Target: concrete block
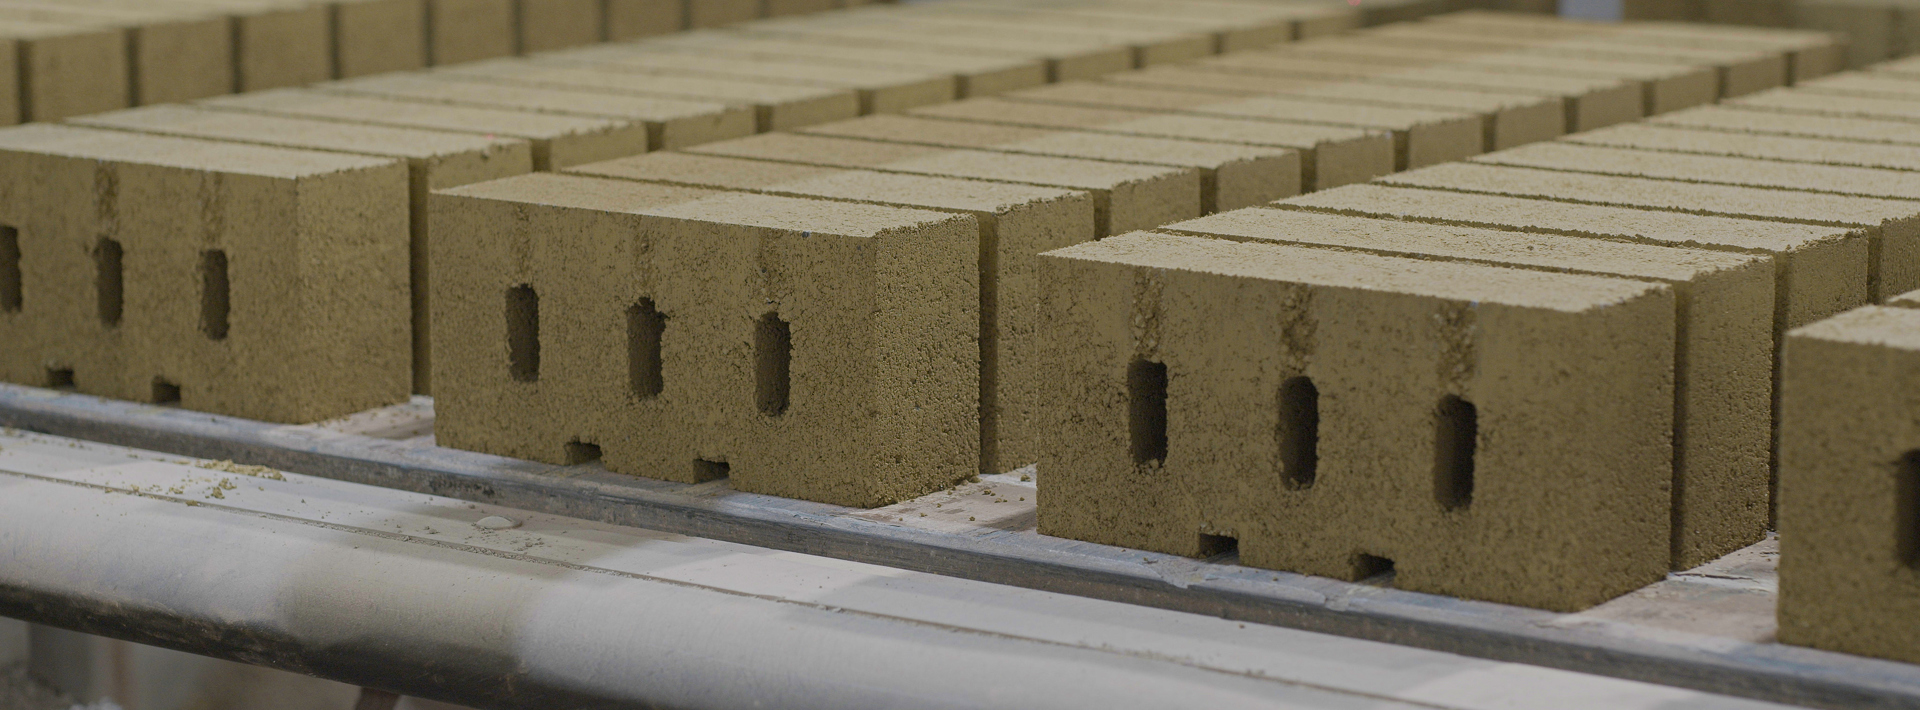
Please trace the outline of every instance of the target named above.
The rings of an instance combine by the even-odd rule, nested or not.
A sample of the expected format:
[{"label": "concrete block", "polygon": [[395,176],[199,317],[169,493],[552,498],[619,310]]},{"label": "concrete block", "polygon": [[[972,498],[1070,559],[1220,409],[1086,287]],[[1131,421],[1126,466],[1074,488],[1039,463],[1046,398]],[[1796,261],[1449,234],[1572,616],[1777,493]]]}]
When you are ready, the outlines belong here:
[{"label": "concrete block", "polygon": [[1086,191],[1094,196],[1096,208],[1096,233],[1101,236],[1150,227],[1199,216],[1200,182],[1197,170],[898,144],[797,134],[770,134],[692,147],[688,152],[741,158],[1023,184]]},{"label": "concrete block", "polygon": [[[1828,96],[1868,98],[1909,101],[1920,100],[1920,77],[1909,77],[1903,74],[1874,72],[1870,73],[1847,73],[1818,79],[1795,87],[1795,91],[1782,93],[1802,93],[1823,98]],[[1779,101],[1779,97],[1769,96],[1767,101],[1756,101],[1755,105],[1767,105]]]},{"label": "concrete block", "polygon": [[1862,143],[1846,141],[1703,131],[1652,125],[1625,125],[1569,136],[1564,140],[1583,144],[1651,150],[1758,158],[1792,162],[1908,170],[1920,169],[1920,148]]},{"label": "concrete block", "polygon": [[605,4],[605,28],[607,41],[618,41],[670,34],[687,29],[687,4],[676,0],[607,0]]},{"label": "concrete block", "polygon": [[232,28],[229,19],[219,14],[186,7],[150,7],[128,3],[105,2],[80,4],[21,0],[0,7],[0,17],[7,19],[119,28],[126,33],[131,105],[177,101],[227,93],[234,89]]},{"label": "concrete block", "polygon": [[1651,244],[1770,255],[1775,259],[1779,299],[1774,318],[1776,334],[1870,302],[1869,277],[1872,262],[1868,237],[1862,230],[1651,211],[1474,194],[1445,192],[1375,185],[1356,185],[1295,197],[1275,205],[1287,208],[1495,229],[1508,229]]},{"label": "concrete block", "polygon": [[1378,24],[1365,15],[1379,8],[1377,4],[1361,7],[1302,4],[1219,2],[1163,2],[1152,0],[1123,2],[1115,1],[1074,5],[1068,4],[1038,5],[1017,0],[994,0],[972,4],[1034,12],[1042,11],[1086,17],[1123,18],[1133,22],[1144,20],[1163,23],[1162,27],[1181,27],[1215,34],[1218,52],[1235,52],[1282,42],[1348,32],[1366,24]]},{"label": "concrete block", "polygon": [[1337,126],[1390,132],[1395,142],[1395,169],[1404,169],[1454,161],[1484,152],[1485,139],[1482,116],[1464,113],[1322,101],[1304,97],[1237,98],[1202,92],[1125,86],[1111,83],[1072,82],[1009,93],[1006,98],[1050,104],[1161,111],[1208,116]]},{"label": "concrete block", "polygon": [[1124,47],[1129,51],[1133,68],[1189,61],[1216,53],[1215,40],[1211,33],[1176,31],[1163,27],[1157,30],[1135,31],[1080,27],[1012,18],[996,18],[945,12],[933,7],[931,12],[917,12],[880,25],[884,29],[936,38],[1005,40],[1009,39],[1026,40],[1041,46],[1049,45],[1095,47],[1108,46]]},{"label": "concrete block", "polygon": [[1898,12],[1894,6],[1863,3],[1854,0],[1796,0],[1791,7],[1792,26],[1841,33],[1847,37],[1847,66],[1858,67],[1894,58]]},{"label": "concrete block", "polygon": [[1044,60],[926,52],[815,42],[755,38],[742,33],[687,32],[652,40],[644,44],[608,45],[607,50],[683,53],[696,56],[762,60],[789,64],[886,69],[927,69],[951,72],[957,83],[957,97],[986,96],[1047,83],[1048,66]]},{"label": "concrete block", "polygon": [[1489,24],[1536,32],[1550,25],[1562,32],[1579,32],[1631,46],[1680,47],[1707,49],[1782,52],[1787,56],[1792,82],[1841,70],[1845,65],[1845,46],[1832,35],[1817,30],[1753,27],[1751,22],[1735,22],[1728,24],[1703,24],[1696,22],[1641,22],[1620,24],[1582,23],[1490,13],[1463,13],[1439,20],[1465,20],[1478,24]]},{"label": "concrete block", "polygon": [[489,85],[420,74],[396,74],[330,83],[313,87],[316,91],[417,102],[536,112],[548,114],[644,121],[648,126],[650,148],[668,149],[754,134],[756,117],[753,108],[716,103],[501,85]]},{"label": "concrete block", "polygon": [[1414,26],[1381,28],[1369,34],[1417,46],[1435,46],[1486,51],[1491,49],[1520,50],[1549,56],[1617,61],[1637,61],[1692,67],[1711,66],[1719,75],[1719,94],[1723,97],[1737,96],[1786,85],[1791,74],[1787,53],[1742,50],[1697,49],[1645,42],[1624,44],[1597,38],[1579,39],[1518,39],[1510,28],[1482,31],[1420,22]]},{"label": "concrete block", "polygon": [[429,65],[454,64],[514,55],[516,50],[515,6],[512,0],[428,0],[428,19]]},{"label": "concrete block", "polygon": [[1375,84],[1348,80],[1321,80],[1195,70],[1175,67],[1127,73],[1106,78],[1111,83],[1126,86],[1214,93],[1227,96],[1308,98],[1330,102],[1453,112],[1475,115],[1480,119],[1484,151],[1548,139],[1565,134],[1568,120],[1563,100],[1532,95]]},{"label": "concrete block", "polygon": [[711,77],[798,86],[849,89],[857,91],[860,114],[895,113],[913,107],[953,101],[957,97],[958,81],[950,72],[935,70],[878,69],[846,66],[825,66],[661,52],[633,52],[618,48],[595,50],[536,60],[558,66],[582,66],[602,70],[684,77]]},{"label": "concrete block", "polygon": [[335,77],[344,78],[423,68],[428,65],[427,0],[336,0],[332,3],[336,65]]},{"label": "concrete block", "polygon": [[1786,163],[1781,161],[1630,150],[1556,142],[1540,144],[1476,157],[1473,162],[1561,170],[1573,164],[1582,172],[1696,183],[1749,186],[1803,192],[1903,200],[1920,200],[1920,174],[1889,170]]},{"label": "concrete block", "polygon": [[761,0],[688,0],[687,9],[688,27],[696,29],[732,25],[763,17]]},{"label": "concrete block", "polygon": [[463,239],[439,244],[451,267],[437,286],[436,318],[452,327],[436,331],[436,367],[445,373],[445,388],[436,398],[436,437],[443,444],[557,463],[598,459],[611,471],[693,482],[728,475],[733,489],[854,506],[884,505],[951,486],[978,473],[978,224],[972,216],[539,173],[439,192],[433,202],[435,228]]},{"label": "concrete block", "polygon": [[472,63],[439,69],[434,74],[448,78],[493,84],[713,102],[753,107],[760,131],[778,130],[858,116],[860,107],[859,96],[853,90],[798,86],[705,77],[680,77],[540,64],[516,59]]},{"label": "concrete block", "polygon": [[1541,234],[1379,220],[1306,212],[1252,208],[1169,225],[1161,230],[1259,243],[1300,244],[1419,259],[1626,278],[1665,283],[1675,290],[1678,333],[1674,365],[1676,384],[1674,474],[1672,490],[1672,568],[1689,569],[1760,540],[1768,527],[1771,436],[1770,410],[1773,376],[1775,276],[1772,257]]},{"label": "concrete block", "polygon": [[234,37],[236,60],[237,92],[242,92],[301,85],[333,79],[335,42],[332,27],[332,13],[328,5],[266,1],[232,8],[235,24]]},{"label": "concrete block", "polygon": [[[1538,75],[1503,71],[1481,71],[1469,66],[1416,66],[1390,67],[1372,63],[1316,60],[1283,52],[1249,52],[1217,57],[1197,63],[1193,67],[1283,79],[1318,81],[1354,81],[1420,90],[1468,91],[1500,97],[1520,105],[1536,105],[1541,98],[1561,100],[1564,119],[1560,132],[1575,132],[1636,120],[1645,115],[1645,85],[1621,80]],[[1495,135],[1498,140],[1533,142],[1522,135]],[[1530,104],[1521,97],[1536,97]]]},{"label": "concrete block", "polygon": [[1177,114],[1165,112],[1064,105],[1052,105],[984,98],[914,109],[908,115],[949,120],[1080,131],[1106,134],[1291,149],[1300,153],[1302,192],[1361,182],[1394,170],[1394,147],[1391,134],[1352,128]]},{"label": "concrete block", "polygon": [[8,43],[12,51],[7,52],[16,64],[19,87],[16,100],[19,106],[19,122],[57,120],[71,116],[125,108],[130,98],[129,72],[126,32],[120,29],[15,20],[0,22],[0,39]]},{"label": "concrete block", "polygon": [[1780,642],[1912,663],[1920,661],[1920,553],[1920,454],[1916,454],[1916,372],[1920,372],[1920,311],[1907,308],[1866,307],[1795,331],[1788,336],[1783,378],[1779,508],[1781,555],[1778,621]]},{"label": "concrete block", "polygon": [[1682,183],[1664,180],[1459,162],[1386,176],[1378,181],[1384,184],[1621,207],[1859,229],[1868,238],[1874,259],[1869,274],[1869,292],[1875,301],[1920,287],[1920,203],[1717,184]]},{"label": "concrete block", "polygon": [[839,0],[766,0],[765,7],[766,17],[778,17],[790,15],[807,14],[840,8]]},{"label": "concrete block", "polygon": [[519,4],[518,44],[520,53],[527,54],[543,52],[596,43],[603,41],[603,21],[601,0],[516,0]]},{"label": "concrete block", "polygon": [[1556,57],[1510,50],[1476,50],[1409,47],[1364,36],[1356,36],[1293,44],[1281,49],[1284,56],[1310,57],[1322,61],[1362,62],[1397,67],[1426,67],[1438,64],[1485,73],[1619,80],[1633,83],[1639,87],[1643,114],[1650,115],[1713,103],[1718,97],[1718,74],[1713,68],[1637,62]]},{"label": "concrete block", "polygon": [[1920,101],[1897,101],[1818,95],[1806,91],[1766,92],[1742,99],[1740,105],[1705,107],[1648,120],[1650,124],[1716,131],[1901,144],[1920,144],[1920,125],[1902,118],[1907,115],[1920,120]]},{"label": "concrete block", "polygon": [[5,380],[39,386],[71,386],[84,393],[149,402],[175,402],[187,409],[279,422],[311,422],[406,400],[409,386],[406,166],[402,161],[37,124],[0,131],[0,231],[17,246],[18,290],[0,294],[0,336],[13,343],[0,358]]},{"label": "concrete block", "polygon": [[818,125],[798,131],[805,134],[979,150],[1197,169],[1201,182],[1201,211],[1207,213],[1261,204],[1300,193],[1300,157],[1297,151],[1178,140],[1043,129],[898,116],[870,116],[864,118]]},{"label": "concrete block", "polygon": [[584,117],[440,104],[420,103],[328,93],[302,89],[283,89],[219,97],[197,103],[199,107],[311,119],[519,138],[529,140],[533,170],[542,171],[639,154],[649,151],[649,125],[644,121]]},{"label": "concrete block", "polygon": [[1228,538],[1236,540],[1241,564],[1356,580],[1392,569],[1396,588],[1559,610],[1582,609],[1661,578],[1668,569],[1675,297],[1665,284],[1172,235],[1130,234],[1049,252],[1040,263],[1051,323],[1042,360],[1056,375],[1043,422],[1059,439],[1041,460],[1040,529],[1045,534],[1187,555],[1209,554]]},{"label": "concrete block", "polygon": [[413,314],[414,392],[424,394],[432,393],[430,297],[432,273],[426,206],[429,191],[526,173],[532,170],[531,148],[527,140],[321,121],[173,106],[155,106],[72,119],[76,125],[175,136],[406,159],[410,170],[409,203],[412,215],[411,292]]},{"label": "concrete block", "polygon": [[1293,41],[1296,19],[1287,13],[1231,18],[1218,17],[1209,12],[1194,12],[1191,6],[1173,5],[1156,14],[1141,10],[1128,11],[1143,6],[1058,5],[1054,6],[1013,3],[976,2],[944,5],[929,5],[919,9],[919,14],[961,18],[984,17],[1034,26],[1103,30],[1199,33],[1211,38],[1210,54],[1226,51],[1240,51]]},{"label": "concrete block", "polygon": [[1031,341],[1040,328],[1035,309],[1041,287],[1034,273],[1038,253],[1096,239],[1093,196],[1082,192],[968,180],[823,167],[666,152],[582,166],[568,171],[593,176],[795,197],[847,201],[972,215],[981,225],[979,316],[981,472],[1000,473],[1036,462],[1045,436],[1029,424],[1045,377],[1032,362]]},{"label": "concrete block", "polygon": [[784,26],[766,27],[756,25],[743,30],[751,36],[775,39],[913,51],[930,54],[956,54],[966,56],[1044,60],[1047,67],[1047,81],[1052,82],[1090,79],[1135,67],[1133,52],[1129,47],[1089,43],[1071,44],[1055,41],[1037,41],[1023,37],[997,37],[981,36],[955,37],[950,34],[910,34],[884,28],[840,27],[821,28]]}]

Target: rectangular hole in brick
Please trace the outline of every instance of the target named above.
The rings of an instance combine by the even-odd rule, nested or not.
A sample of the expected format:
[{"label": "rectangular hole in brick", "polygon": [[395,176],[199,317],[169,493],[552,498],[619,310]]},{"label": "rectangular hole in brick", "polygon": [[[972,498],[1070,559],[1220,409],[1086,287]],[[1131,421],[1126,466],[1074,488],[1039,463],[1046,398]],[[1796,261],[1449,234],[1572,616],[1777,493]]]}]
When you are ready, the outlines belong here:
[{"label": "rectangular hole in brick", "polygon": [[17,228],[9,226],[0,226],[0,310],[7,312],[19,312],[23,305],[23,274],[21,264],[22,253],[20,247]]},{"label": "rectangular hole in brick", "polygon": [[569,441],[565,446],[565,460],[567,465],[576,465],[588,463],[600,460],[602,455],[601,448],[598,444],[576,441]]},{"label": "rectangular hole in brick", "polygon": [[1897,465],[1896,474],[1895,516],[1897,554],[1901,563],[1911,568],[1920,569],[1920,449],[1903,454]]},{"label": "rectangular hole in brick", "polygon": [[200,272],[202,289],[201,308],[201,330],[211,340],[223,340],[228,335],[230,308],[230,288],[227,256],[223,250],[208,250],[201,253]]},{"label": "rectangular hole in brick", "polygon": [[1128,373],[1130,441],[1132,457],[1136,463],[1147,463],[1165,460],[1168,448],[1167,421],[1167,392],[1168,378],[1166,366],[1161,363],[1140,359],[1132,362]]},{"label": "rectangular hole in brick", "polygon": [[791,352],[791,339],[790,324],[770,311],[757,321],[755,336],[756,366],[756,400],[759,411],[769,416],[780,416],[789,407]]},{"label": "rectangular hole in brick", "polygon": [[176,403],[181,400],[181,391],[180,386],[164,379],[156,378],[152,384],[151,401],[157,404]]},{"label": "rectangular hole in brick", "polygon": [[124,253],[119,242],[110,238],[102,237],[94,249],[96,272],[97,313],[102,324],[111,327],[120,324],[124,305],[122,260]]},{"label": "rectangular hole in brick", "polygon": [[642,298],[638,303],[630,307],[627,313],[629,381],[631,392],[636,396],[643,399],[658,396],[663,390],[663,367],[661,346],[667,317],[657,310],[653,301]]},{"label": "rectangular hole in brick", "polygon": [[1298,491],[1311,487],[1317,478],[1317,449],[1319,418],[1317,389],[1309,377],[1297,376],[1283,382],[1278,393],[1278,454],[1285,486]]},{"label": "rectangular hole in brick", "polygon": [[1385,586],[1391,586],[1395,569],[1395,562],[1390,558],[1364,553],[1355,553],[1353,560],[1353,571],[1352,578],[1356,581]]},{"label": "rectangular hole in brick", "polygon": [[46,372],[47,387],[58,389],[71,389],[75,387],[75,377],[74,370],[70,368],[48,368]]},{"label": "rectangular hole in brick", "polygon": [[1475,460],[1477,444],[1477,411],[1474,405],[1454,395],[1444,396],[1435,411],[1435,437],[1434,442],[1435,460],[1433,476],[1436,500],[1447,511],[1463,509],[1471,504],[1474,487]]},{"label": "rectangular hole in brick", "polygon": [[730,477],[730,465],[726,462],[701,459],[695,459],[693,464],[695,480],[699,482],[707,482]]},{"label": "rectangular hole in brick", "polygon": [[1230,555],[1237,555],[1237,538],[1224,535],[1216,535],[1201,533],[1198,537],[1199,543],[1200,557],[1210,559],[1220,558]]},{"label": "rectangular hole in brick", "polygon": [[539,297],[531,286],[523,284],[508,289],[505,295],[505,315],[507,332],[510,374],[515,381],[534,382],[539,379],[541,349],[540,342]]}]

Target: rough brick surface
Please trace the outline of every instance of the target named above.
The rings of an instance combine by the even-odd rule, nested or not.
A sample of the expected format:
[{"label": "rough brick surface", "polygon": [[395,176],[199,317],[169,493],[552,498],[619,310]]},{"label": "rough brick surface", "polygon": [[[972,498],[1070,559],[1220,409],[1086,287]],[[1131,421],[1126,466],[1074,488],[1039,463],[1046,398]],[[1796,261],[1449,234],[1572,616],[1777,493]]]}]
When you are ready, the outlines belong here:
[{"label": "rough brick surface", "polygon": [[729,106],[721,103],[599,94],[591,92],[480,84],[466,81],[451,81],[430,75],[396,74],[317,85],[316,90],[410,101],[520,110],[567,115],[648,121],[650,145],[654,149],[672,148],[748,135],[755,131],[755,113],[751,107]]}]

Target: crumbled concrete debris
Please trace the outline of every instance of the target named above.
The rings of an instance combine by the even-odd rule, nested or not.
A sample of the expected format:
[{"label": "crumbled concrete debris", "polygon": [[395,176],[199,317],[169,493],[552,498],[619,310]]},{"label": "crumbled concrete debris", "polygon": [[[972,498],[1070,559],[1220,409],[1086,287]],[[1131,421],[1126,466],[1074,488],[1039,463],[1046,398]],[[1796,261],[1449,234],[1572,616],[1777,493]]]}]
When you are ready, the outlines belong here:
[{"label": "crumbled concrete debris", "polygon": [[202,462],[194,465],[200,468],[208,469],[272,480],[286,480],[280,472],[269,467],[238,464],[228,460]]}]

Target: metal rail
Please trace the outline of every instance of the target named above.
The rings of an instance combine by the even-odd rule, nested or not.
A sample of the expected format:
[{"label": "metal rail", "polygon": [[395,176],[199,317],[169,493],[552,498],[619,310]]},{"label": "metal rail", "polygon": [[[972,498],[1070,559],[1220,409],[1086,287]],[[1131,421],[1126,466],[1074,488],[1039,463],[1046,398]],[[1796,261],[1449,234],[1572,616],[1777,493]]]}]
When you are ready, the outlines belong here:
[{"label": "metal rail", "polygon": [[225,459],[329,478],[681,534],[1154,607],[1784,703],[1833,708],[1920,708],[1920,667],[1783,645],[1668,634],[1641,634],[1625,627],[1567,624],[1564,615],[1045,537],[1028,531],[987,531],[972,535],[932,532],[853,517],[845,508],[732,491],[714,484],[682,485],[609,473],[594,467],[559,467],[506,458],[10,385],[0,385],[0,426],[202,458]]}]

